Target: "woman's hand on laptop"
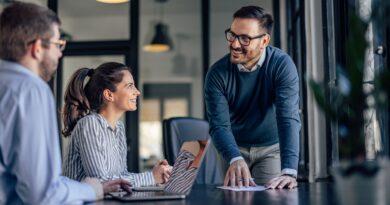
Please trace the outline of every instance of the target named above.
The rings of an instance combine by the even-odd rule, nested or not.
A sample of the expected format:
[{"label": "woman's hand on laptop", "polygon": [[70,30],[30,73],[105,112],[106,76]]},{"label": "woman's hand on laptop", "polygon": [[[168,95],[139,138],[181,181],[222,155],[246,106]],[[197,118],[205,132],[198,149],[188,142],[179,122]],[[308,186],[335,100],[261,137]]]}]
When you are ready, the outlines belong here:
[{"label": "woman's hand on laptop", "polygon": [[130,182],[127,181],[122,179],[110,180],[111,181],[100,182],[100,180],[96,178],[87,177],[81,181],[91,186],[95,192],[96,196],[96,200],[104,199],[103,198],[105,194],[107,194],[111,192],[115,192],[121,190],[121,189],[126,191],[127,192],[131,193],[131,186]]},{"label": "woman's hand on laptop", "polygon": [[159,184],[163,184],[167,182],[171,174],[172,168],[173,167],[168,164],[167,160],[163,159],[165,160],[160,160],[154,167],[152,172],[156,183]]},{"label": "woman's hand on laptop", "polygon": [[109,192],[114,192],[118,191],[123,190],[129,193],[130,193],[132,192],[131,187],[131,183],[123,179],[116,179],[114,180],[113,180],[102,182],[103,190],[104,194],[111,193]]}]

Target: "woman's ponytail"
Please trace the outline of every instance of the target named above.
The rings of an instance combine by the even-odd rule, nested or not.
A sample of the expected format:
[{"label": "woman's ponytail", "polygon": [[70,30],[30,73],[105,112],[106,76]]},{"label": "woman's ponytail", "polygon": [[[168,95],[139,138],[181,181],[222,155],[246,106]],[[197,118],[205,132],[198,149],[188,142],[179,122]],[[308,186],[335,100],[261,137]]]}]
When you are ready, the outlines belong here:
[{"label": "woman's ponytail", "polygon": [[[106,88],[113,92],[116,92],[116,84],[121,82],[123,78],[123,71],[131,71],[128,67],[123,64],[114,62],[108,62],[102,64],[95,69],[83,68],[76,71],[72,76],[67,87],[65,94],[65,103],[62,114],[64,128],[62,131],[65,137],[70,135],[79,120],[83,117],[87,115],[92,111],[99,112],[105,103],[103,92]],[[84,80],[89,76],[88,83]]]},{"label": "woman's ponytail", "polygon": [[94,69],[85,68],[81,68],[75,72],[72,76],[67,87],[65,94],[65,103],[62,114],[64,124],[64,128],[62,131],[63,135],[66,137],[70,135],[78,120],[91,112],[90,104],[84,90],[84,82],[87,76],[91,77],[94,73]]}]

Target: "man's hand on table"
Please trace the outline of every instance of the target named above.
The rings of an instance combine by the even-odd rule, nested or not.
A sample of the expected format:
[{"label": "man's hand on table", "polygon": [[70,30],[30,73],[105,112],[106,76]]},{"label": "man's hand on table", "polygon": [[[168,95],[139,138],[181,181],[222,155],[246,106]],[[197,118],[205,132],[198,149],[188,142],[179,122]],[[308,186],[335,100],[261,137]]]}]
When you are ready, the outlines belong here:
[{"label": "man's hand on table", "polygon": [[265,187],[273,189],[278,189],[287,188],[292,189],[296,187],[298,185],[295,177],[288,175],[282,175],[278,177],[272,178],[265,186]]},{"label": "man's hand on table", "polygon": [[249,186],[256,186],[256,185],[251,176],[251,174],[248,167],[246,163],[243,159],[239,159],[239,160],[234,161],[229,167],[226,173],[224,181],[224,186],[236,186],[240,187],[244,186],[248,187]]}]

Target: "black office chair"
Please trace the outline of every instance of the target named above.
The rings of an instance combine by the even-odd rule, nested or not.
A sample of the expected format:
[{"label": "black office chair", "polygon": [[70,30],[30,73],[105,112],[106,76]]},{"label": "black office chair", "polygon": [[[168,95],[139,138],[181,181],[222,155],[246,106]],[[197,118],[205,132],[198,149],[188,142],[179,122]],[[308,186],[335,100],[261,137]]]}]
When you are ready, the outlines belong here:
[{"label": "black office chair", "polygon": [[[209,133],[209,125],[207,121],[199,119],[186,117],[175,117],[163,121],[163,145],[164,153],[165,157],[172,166],[179,152],[179,150],[183,142],[187,141],[200,140],[206,140],[210,138]],[[197,184],[223,184],[223,171],[222,162],[212,141],[204,158],[201,166],[198,172],[197,178],[195,182]]]}]

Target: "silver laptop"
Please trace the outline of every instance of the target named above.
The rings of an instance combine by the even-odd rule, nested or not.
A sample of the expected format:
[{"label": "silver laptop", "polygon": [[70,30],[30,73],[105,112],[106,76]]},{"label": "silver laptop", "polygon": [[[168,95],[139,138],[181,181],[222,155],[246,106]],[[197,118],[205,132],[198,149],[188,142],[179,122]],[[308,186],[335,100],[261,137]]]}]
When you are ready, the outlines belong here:
[{"label": "silver laptop", "polygon": [[122,201],[139,201],[158,200],[162,200],[183,199],[189,194],[194,183],[199,169],[206,152],[209,146],[211,140],[200,140],[198,141],[192,141],[184,142],[176,159],[173,167],[171,175],[167,182],[164,186],[152,187],[134,188],[132,193],[122,192],[115,192],[109,194],[114,199]]}]

